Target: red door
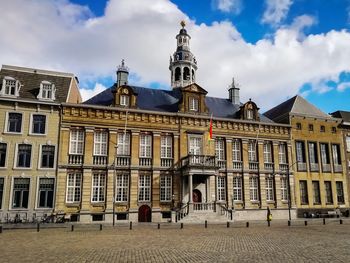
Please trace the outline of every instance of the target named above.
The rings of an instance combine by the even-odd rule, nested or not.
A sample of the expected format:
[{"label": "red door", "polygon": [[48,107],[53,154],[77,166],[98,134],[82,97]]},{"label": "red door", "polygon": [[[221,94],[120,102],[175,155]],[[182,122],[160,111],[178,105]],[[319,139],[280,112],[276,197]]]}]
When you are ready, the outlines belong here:
[{"label": "red door", "polygon": [[151,212],[152,212],[150,207],[147,205],[143,205],[139,208],[138,217],[138,221],[141,222],[151,222]]},{"label": "red door", "polygon": [[198,189],[194,189],[193,192],[193,202],[196,203],[201,203],[202,201],[202,197],[201,193]]}]

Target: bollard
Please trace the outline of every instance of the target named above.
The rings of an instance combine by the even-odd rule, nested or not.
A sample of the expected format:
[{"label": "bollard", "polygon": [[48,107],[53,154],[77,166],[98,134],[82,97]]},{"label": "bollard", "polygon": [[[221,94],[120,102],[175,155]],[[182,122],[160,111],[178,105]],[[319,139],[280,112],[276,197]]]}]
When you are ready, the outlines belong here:
[{"label": "bollard", "polygon": [[73,233],[74,229],[74,225],[71,225],[71,230]]},{"label": "bollard", "polygon": [[40,230],[40,225],[41,224],[37,223],[37,232],[41,231]]},{"label": "bollard", "polygon": [[100,224],[99,230],[102,231],[102,224]]},{"label": "bollard", "polygon": [[307,221],[305,219],[304,224],[306,227],[307,225]]},{"label": "bollard", "polygon": [[248,229],[249,225],[249,222],[246,222],[246,226]]},{"label": "bollard", "polygon": [[205,220],[205,228],[207,228],[207,220]]},{"label": "bollard", "polygon": [[288,220],[288,226],[291,226],[291,222],[292,221]]},{"label": "bollard", "polygon": [[230,226],[230,222],[227,222],[227,228],[231,227]]},{"label": "bollard", "polygon": [[180,224],[181,228],[182,230],[183,228],[183,223]]},{"label": "bollard", "polygon": [[132,222],[130,222],[130,226],[129,229],[132,230]]},{"label": "bollard", "polygon": [[158,229],[160,229],[160,223],[158,223]]},{"label": "bollard", "polygon": [[2,225],[1,227],[0,225],[0,235],[2,233],[3,229]]},{"label": "bollard", "polygon": [[270,227],[270,221],[268,221],[268,227]]},{"label": "bollard", "polygon": [[339,222],[341,224],[343,224],[343,220],[341,218]]},{"label": "bollard", "polygon": [[326,219],[324,217],[323,219],[323,225],[327,224],[326,223]]}]

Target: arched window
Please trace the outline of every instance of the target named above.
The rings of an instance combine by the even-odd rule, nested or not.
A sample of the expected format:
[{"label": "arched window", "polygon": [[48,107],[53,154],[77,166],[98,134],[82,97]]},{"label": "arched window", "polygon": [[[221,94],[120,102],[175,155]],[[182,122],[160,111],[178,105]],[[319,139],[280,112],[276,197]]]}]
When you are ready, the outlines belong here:
[{"label": "arched window", "polygon": [[175,70],[175,81],[179,81],[180,79],[181,74],[181,70],[178,66]]},{"label": "arched window", "polygon": [[187,67],[185,67],[183,73],[183,80],[190,80],[190,69]]}]

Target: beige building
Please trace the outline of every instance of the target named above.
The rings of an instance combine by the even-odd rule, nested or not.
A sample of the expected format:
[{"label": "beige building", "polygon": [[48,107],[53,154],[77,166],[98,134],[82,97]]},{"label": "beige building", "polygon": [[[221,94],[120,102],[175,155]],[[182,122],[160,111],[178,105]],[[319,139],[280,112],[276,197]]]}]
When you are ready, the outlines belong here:
[{"label": "beige building", "polygon": [[324,113],[308,102],[300,96],[296,96],[268,111],[265,115],[276,122],[290,124],[292,127],[292,140],[293,156],[292,160],[295,182],[295,193],[298,216],[317,216],[317,214],[326,214],[330,211],[334,211],[338,207],[343,211],[349,210],[349,206],[347,165],[347,161],[344,149],[345,149],[342,130],[338,128],[342,119],[332,117]]},{"label": "beige building", "polygon": [[[242,105],[239,100],[239,90],[233,81],[227,98],[216,98],[208,96],[206,91],[196,83],[197,62],[190,50],[190,37],[183,25],[177,37],[177,49],[171,59],[170,64],[172,90],[158,90],[133,86],[128,84],[128,70],[123,61],[117,72],[117,81],[115,85],[82,104],[63,103],[60,136],[60,146],[56,206],[56,210],[71,215],[71,220],[84,222],[97,221],[151,221],[182,220],[196,221],[209,218],[215,213],[215,220],[227,220],[232,208],[234,219],[266,219],[267,208],[270,208],[275,218],[295,217],[295,209],[293,192],[288,190],[294,188],[293,175],[288,173],[291,162],[290,125],[276,123],[259,113],[259,107],[251,100]],[[212,139],[208,141],[210,124],[212,123]]]},{"label": "beige building", "polygon": [[54,207],[57,165],[59,129],[60,121],[60,102],[81,102],[77,80],[72,74],[27,68],[3,65],[0,71],[0,222],[12,222],[16,220],[31,221],[37,217],[41,217],[46,213],[51,213]]}]

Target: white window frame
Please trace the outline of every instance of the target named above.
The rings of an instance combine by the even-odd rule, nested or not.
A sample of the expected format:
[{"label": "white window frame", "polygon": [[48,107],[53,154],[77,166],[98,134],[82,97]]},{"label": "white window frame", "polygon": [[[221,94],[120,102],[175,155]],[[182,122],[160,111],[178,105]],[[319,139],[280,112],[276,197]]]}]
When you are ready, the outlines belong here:
[{"label": "white window frame", "polygon": [[[202,136],[198,135],[189,135],[188,138],[188,152],[193,155],[202,155],[203,149],[203,143]],[[196,141],[196,142],[194,145],[193,142]],[[193,151],[194,150],[196,151]]]},{"label": "white window frame", "polygon": [[243,201],[243,197],[242,192],[243,194],[242,183],[242,177],[241,177],[235,176],[237,177],[233,177],[233,201],[235,202],[239,202]]},{"label": "white window frame", "polygon": [[269,141],[265,142],[264,141],[263,148],[264,162],[267,163],[273,163],[272,148],[272,143]]},{"label": "white window frame", "polygon": [[282,176],[280,177],[281,189],[281,201],[288,201],[288,187],[289,189],[288,182],[288,178],[286,176]]},{"label": "white window frame", "polygon": [[248,158],[249,162],[258,162],[257,155],[257,141],[253,140],[250,140],[248,143]]},{"label": "white window frame", "polygon": [[271,176],[266,176],[265,179],[266,198],[266,201],[271,202],[271,201],[275,201],[274,194],[274,178]]},{"label": "white window frame", "polygon": [[[68,173],[66,179],[67,179],[66,188],[66,203],[70,203],[72,204],[76,203],[80,203],[82,199],[82,182],[83,176],[82,172],[70,172],[72,173]],[[73,176],[73,181],[72,179],[73,184],[71,186],[70,183],[69,176]],[[79,200],[76,200],[76,193],[79,193]],[[69,198],[69,195],[72,194],[72,198]],[[72,193],[70,193],[70,189],[72,189]],[[78,181],[78,176],[80,177]],[[76,183],[79,182],[79,184]]]},{"label": "white window frame", "polygon": [[0,171],[1,169],[5,169],[7,168],[7,164],[9,157],[8,159],[8,155],[9,143],[1,141],[0,142],[1,144],[5,144],[6,146],[5,159],[4,166],[0,166]]},{"label": "white window frame", "polygon": [[107,177],[105,172],[95,172],[92,174],[91,191],[91,203],[101,203],[105,202],[106,194],[106,183]]},{"label": "white window frame", "polygon": [[150,134],[145,134],[141,133],[139,137],[140,148],[139,149],[139,157],[142,158],[152,158],[152,135]]},{"label": "white window frame", "polygon": [[[55,204],[55,188],[56,178],[52,176],[46,177],[48,176],[44,177],[40,176],[37,180],[36,193],[36,209],[45,210],[52,210],[54,208]],[[53,180],[53,194],[52,207],[41,207],[39,206],[40,202],[40,180],[43,179],[49,179]]]},{"label": "white window frame", "polygon": [[[56,169],[56,163],[57,149],[56,145],[42,144],[41,143],[39,150],[38,167],[39,170],[52,170]],[[45,146],[49,146],[54,147],[54,158],[53,167],[42,167],[42,152],[43,154],[42,148]]]},{"label": "white window frame", "polygon": [[226,160],[225,151],[225,139],[223,138],[216,138],[215,141],[215,154],[218,161],[224,161]]},{"label": "white window frame", "polygon": [[254,113],[252,109],[248,109],[247,112],[247,119],[249,120],[253,120],[254,116]]},{"label": "white window frame", "polygon": [[[33,163],[32,158],[33,160],[33,145],[30,143],[17,143],[16,146],[15,151],[14,168],[15,169],[20,169],[27,170],[32,169]],[[18,166],[18,160],[19,156],[18,153],[19,149],[19,145],[29,145],[31,146],[30,161],[30,166],[28,167],[22,167]]]},{"label": "white window frame", "polygon": [[161,158],[168,159],[166,158],[170,159],[173,158],[173,150],[172,148],[173,140],[171,135],[162,135],[161,138]]},{"label": "white window frame", "polygon": [[94,134],[94,150],[93,155],[96,156],[107,156],[108,154],[108,132],[106,131],[95,131]]},{"label": "white window frame", "polygon": [[171,202],[172,200],[172,176],[170,175],[161,175],[160,178],[160,202]]},{"label": "white window frame", "polygon": [[[84,147],[85,135],[85,131],[81,129],[72,129],[70,130],[69,149],[69,154],[76,155],[83,155],[84,153]],[[76,138],[73,139],[72,136],[73,133],[77,133]],[[73,141],[75,144],[75,146],[73,148],[72,145]],[[80,149],[79,144],[80,146],[81,144],[81,152]],[[81,136],[82,136],[82,138],[78,138]],[[74,148],[76,149],[71,149]]]},{"label": "white window frame", "polygon": [[226,177],[222,176],[217,176],[217,201],[226,201]]},{"label": "white window frame", "polygon": [[241,140],[239,139],[233,139],[232,142],[232,153],[233,161],[236,162],[241,162],[242,160],[242,153],[241,148],[242,150],[241,144]]},{"label": "white window frame", "polygon": [[[56,89],[54,84],[48,81],[45,81],[45,80],[40,83],[40,88],[39,93],[37,97],[37,99],[42,100],[54,101],[56,99],[55,94],[56,96]],[[48,93],[48,88],[52,90],[49,91],[51,94],[51,96],[47,96]]]},{"label": "white window frame", "polygon": [[141,202],[150,202],[151,200],[151,194],[152,176],[150,175],[139,175],[138,182],[138,201]]},{"label": "white window frame", "polygon": [[121,94],[120,97],[120,105],[125,107],[129,107],[130,103],[130,97],[129,95]]},{"label": "white window frame", "polygon": [[287,164],[287,144],[285,143],[280,143],[279,146],[279,163],[282,164]]},{"label": "white window frame", "polygon": [[190,98],[189,96],[189,111],[193,111],[198,112],[199,110],[199,99],[191,96]]},{"label": "white window frame", "polygon": [[[115,186],[115,202],[121,203],[126,202],[128,202],[129,196],[129,174],[127,173],[121,173],[123,174],[118,174],[116,175]],[[120,198],[119,196],[120,194]]]},{"label": "white window frame", "polygon": [[259,190],[258,192],[259,186],[259,177],[255,176],[251,176],[250,178],[249,176],[249,183],[250,197],[250,201],[253,202],[258,202],[259,200]]},{"label": "white window frame", "polygon": [[350,136],[348,136],[350,135],[346,136],[346,148],[347,152],[350,152]]},{"label": "white window frame", "polygon": [[[45,136],[47,135],[48,123],[48,118],[47,114],[37,113],[31,113],[30,118],[29,130],[29,134],[35,136]],[[45,129],[44,133],[36,133],[33,131],[34,127],[34,115],[38,115],[45,116]]]},{"label": "white window frame", "polygon": [[124,134],[124,132],[122,133],[118,133],[117,153],[117,156],[130,156],[130,133],[126,132]]},{"label": "white window frame", "polygon": [[[2,87],[0,91],[0,95],[2,96],[11,97],[17,97],[19,96],[19,92],[21,87],[21,84],[18,79],[17,81],[15,78],[9,76],[5,76],[3,79]],[[15,81],[15,85],[14,87],[15,91],[14,94],[8,94],[4,91],[6,91],[6,85],[7,87],[6,81]]]},{"label": "white window frame", "polygon": [[296,144],[296,158],[297,162],[302,163],[306,163],[305,148],[305,142],[303,141],[297,141],[295,142]]},{"label": "white window frame", "polygon": [[[9,206],[9,210],[29,210],[30,208],[31,197],[32,183],[32,179],[28,176],[26,176],[20,177],[17,176],[12,178],[11,190]],[[29,179],[29,183],[28,198],[28,207],[26,208],[19,207],[17,208],[13,207],[14,197],[14,189],[15,179]]]},{"label": "white window frame", "polygon": [[[6,118],[5,122],[4,133],[9,134],[22,134],[23,130],[24,117],[24,113],[22,112],[13,111],[10,111],[6,112]],[[18,132],[9,131],[9,115],[12,113],[20,114],[22,115],[21,124],[21,130],[22,131]]]}]

